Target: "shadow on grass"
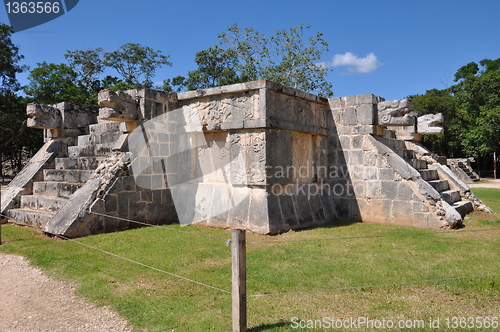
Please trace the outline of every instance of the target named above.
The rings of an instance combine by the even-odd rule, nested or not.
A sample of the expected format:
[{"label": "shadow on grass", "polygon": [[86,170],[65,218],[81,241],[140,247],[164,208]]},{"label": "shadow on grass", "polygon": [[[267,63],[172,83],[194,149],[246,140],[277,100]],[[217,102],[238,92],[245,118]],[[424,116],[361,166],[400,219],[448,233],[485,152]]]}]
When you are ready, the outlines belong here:
[{"label": "shadow on grass", "polygon": [[330,221],[322,224],[304,228],[294,230],[292,231],[297,232],[299,233],[305,231],[309,231],[313,229],[321,229],[325,228],[327,229],[344,227],[359,223],[358,221],[339,221],[335,220],[337,221]]},{"label": "shadow on grass", "polygon": [[285,326],[289,326],[290,323],[286,322],[278,322],[280,323],[268,324],[267,324],[248,329],[248,332],[252,332],[269,331],[273,330],[276,328],[284,327]]}]

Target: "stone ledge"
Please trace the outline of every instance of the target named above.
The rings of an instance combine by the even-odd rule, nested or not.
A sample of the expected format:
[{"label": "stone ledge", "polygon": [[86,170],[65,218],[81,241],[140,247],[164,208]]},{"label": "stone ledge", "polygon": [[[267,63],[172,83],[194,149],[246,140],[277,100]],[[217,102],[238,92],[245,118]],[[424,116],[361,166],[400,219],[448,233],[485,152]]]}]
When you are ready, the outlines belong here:
[{"label": "stone ledge", "polygon": [[267,89],[288,95],[315,102],[327,104],[329,99],[306,92],[267,80],[259,80],[245,83],[241,83],[218,87],[182,92],[178,93],[177,96],[178,100],[180,101],[204,97],[239,92],[262,89]]}]

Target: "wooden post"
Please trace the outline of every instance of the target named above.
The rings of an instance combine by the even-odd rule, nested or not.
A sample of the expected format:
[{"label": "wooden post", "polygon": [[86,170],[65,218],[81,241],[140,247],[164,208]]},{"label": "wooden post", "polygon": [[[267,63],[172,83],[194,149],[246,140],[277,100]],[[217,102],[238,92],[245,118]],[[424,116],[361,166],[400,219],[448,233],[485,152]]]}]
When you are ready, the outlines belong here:
[{"label": "wooden post", "polygon": [[232,230],[232,320],[233,332],[247,332],[246,286],[246,249],[245,230]]},{"label": "wooden post", "polygon": [[[1,228],[2,220],[3,216],[0,215],[0,247],[2,244]],[[0,214],[1,212],[1,200],[2,192],[1,188],[3,184],[3,178],[2,176],[2,181],[0,183]],[[0,163],[0,172],[2,172],[2,168]],[[1,155],[0,157],[1,158]],[[1,163],[1,160],[0,161]]]},{"label": "wooden post", "polygon": [[494,162],[493,167],[494,165],[494,179],[497,179],[497,166],[496,151],[493,154],[493,158]]}]

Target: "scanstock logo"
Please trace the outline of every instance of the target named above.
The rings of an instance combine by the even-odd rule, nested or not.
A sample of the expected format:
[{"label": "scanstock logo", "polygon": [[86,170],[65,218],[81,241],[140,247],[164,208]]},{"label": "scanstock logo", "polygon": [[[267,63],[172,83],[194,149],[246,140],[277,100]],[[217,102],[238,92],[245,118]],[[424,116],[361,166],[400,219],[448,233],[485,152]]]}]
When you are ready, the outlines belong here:
[{"label": "scanstock logo", "polygon": [[211,219],[230,211],[248,197],[250,193],[247,175],[247,160],[246,155],[238,142],[232,142],[229,137],[219,140],[214,140],[212,136],[204,133],[199,113],[188,106],[170,111],[141,124],[131,132],[128,138],[128,146],[132,156],[131,169],[137,185],[143,188],[155,190],[169,189],[181,225],[186,225]]},{"label": "scanstock logo", "polygon": [[9,20],[14,32],[18,32],[35,27],[55,19],[65,14],[74,8],[78,4],[79,0],[63,0],[41,1],[18,1],[4,0],[4,4],[6,9]]}]

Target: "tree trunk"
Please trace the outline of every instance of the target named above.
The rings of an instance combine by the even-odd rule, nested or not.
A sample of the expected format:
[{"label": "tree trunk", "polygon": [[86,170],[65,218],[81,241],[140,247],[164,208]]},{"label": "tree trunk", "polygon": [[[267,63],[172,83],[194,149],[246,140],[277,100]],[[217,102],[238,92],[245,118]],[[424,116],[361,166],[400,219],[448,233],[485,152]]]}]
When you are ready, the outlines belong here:
[{"label": "tree trunk", "polygon": [[497,163],[496,152],[494,152],[493,155],[493,159],[494,175],[494,179],[497,179]]},{"label": "tree trunk", "polygon": [[23,148],[21,145],[18,149],[18,151],[16,163],[16,174],[17,174],[21,171],[22,167],[22,154]]},{"label": "tree trunk", "polygon": [[1,183],[0,185],[3,185],[4,181],[3,164],[3,152],[0,151],[0,171]]},{"label": "tree trunk", "polygon": [[8,138],[3,141],[0,142],[0,148],[8,144],[13,140],[18,137],[19,137],[24,134],[25,130],[27,126],[27,120],[24,120],[19,131],[15,134],[14,134],[12,129],[5,129],[1,127],[0,126],[0,130],[5,130],[10,132],[11,133],[11,137]]}]

